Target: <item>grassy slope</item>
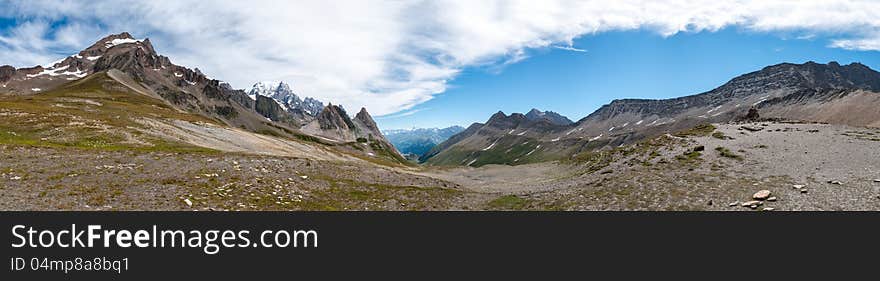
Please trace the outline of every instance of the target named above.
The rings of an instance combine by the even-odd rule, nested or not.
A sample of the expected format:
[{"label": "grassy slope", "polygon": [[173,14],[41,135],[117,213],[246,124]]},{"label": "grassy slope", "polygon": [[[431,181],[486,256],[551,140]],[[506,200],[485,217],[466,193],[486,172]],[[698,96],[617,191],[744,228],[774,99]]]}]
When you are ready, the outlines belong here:
[{"label": "grassy slope", "polygon": [[143,127],[135,119],[145,117],[215,123],[211,120],[200,116],[177,111],[161,101],[132,91],[111,78],[105,73],[99,73],[47,92],[34,95],[0,97],[0,143],[7,144],[36,146],[115,150],[179,151],[184,152],[207,152],[211,150],[182,143],[170,141],[143,134],[138,128]]}]

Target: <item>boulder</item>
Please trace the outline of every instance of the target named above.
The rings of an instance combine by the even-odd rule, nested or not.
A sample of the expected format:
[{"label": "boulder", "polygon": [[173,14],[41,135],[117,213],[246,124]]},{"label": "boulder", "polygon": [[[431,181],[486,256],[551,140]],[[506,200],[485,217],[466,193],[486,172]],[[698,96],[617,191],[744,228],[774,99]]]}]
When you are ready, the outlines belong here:
[{"label": "boulder", "polygon": [[753,199],[758,200],[765,200],[769,198],[771,194],[772,193],[768,190],[761,190],[753,194]]},{"label": "boulder", "polygon": [[745,115],[745,119],[754,121],[759,119],[760,117],[760,116],[757,109],[754,106],[750,108],[746,116]]}]

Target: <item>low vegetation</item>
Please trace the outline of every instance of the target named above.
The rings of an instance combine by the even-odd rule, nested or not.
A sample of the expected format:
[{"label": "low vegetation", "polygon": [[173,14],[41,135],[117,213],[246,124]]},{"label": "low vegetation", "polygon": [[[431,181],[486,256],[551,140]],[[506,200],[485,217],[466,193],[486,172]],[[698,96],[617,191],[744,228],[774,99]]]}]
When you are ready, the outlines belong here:
[{"label": "low vegetation", "polygon": [[678,132],[673,135],[680,137],[699,137],[708,136],[713,133],[717,129],[714,125],[706,123],[707,124],[701,124],[694,127],[690,129]]},{"label": "low vegetation", "polygon": [[524,208],[528,205],[529,201],[526,199],[519,197],[515,195],[506,195],[497,198],[489,202],[488,205],[489,209],[496,210],[520,210]]},{"label": "low vegetation", "polygon": [[730,150],[728,148],[719,146],[714,149],[719,152],[719,155],[723,157],[736,159],[739,160],[743,157],[739,155],[734,153]]}]

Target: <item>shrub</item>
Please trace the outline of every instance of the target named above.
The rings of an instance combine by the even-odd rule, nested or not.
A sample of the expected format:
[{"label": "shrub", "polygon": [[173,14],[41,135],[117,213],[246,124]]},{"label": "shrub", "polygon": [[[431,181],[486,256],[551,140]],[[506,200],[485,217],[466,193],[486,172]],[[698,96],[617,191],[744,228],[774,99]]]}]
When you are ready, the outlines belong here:
[{"label": "shrub", "polygon": [[702,136],[706,136],[710,135],[717,128],[711,124],[705,123],[706,124],[701,124],[694,127],[690,129],[675,133],[675,136],[679,137],[698,136],[696,137]]},{"label": "shrub", "polygon": [[741,156],[734,153],[727,148],[718,146],[715,150],[719,152],[722,157],[732,158],[736,159],[740,159],[742,158]]}]

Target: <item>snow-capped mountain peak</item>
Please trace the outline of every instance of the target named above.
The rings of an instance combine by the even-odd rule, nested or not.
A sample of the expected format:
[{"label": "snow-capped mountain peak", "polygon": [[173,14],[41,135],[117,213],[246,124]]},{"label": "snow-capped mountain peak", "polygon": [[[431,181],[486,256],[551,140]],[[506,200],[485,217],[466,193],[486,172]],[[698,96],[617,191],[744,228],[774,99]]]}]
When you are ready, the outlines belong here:
[{"label": "snow-capped mountain peak", "polygon": [[269,97],[273,99],[287,111],[294,112],[298,111],[308,115],[315,116],[320,113],[324,106],[324,103],[310,97],[302,99],[294,93],[289,84],[282,81],[262,81],[254,84],[252,88],[248,93],[251,98],[255,100],[257,95]]}]

